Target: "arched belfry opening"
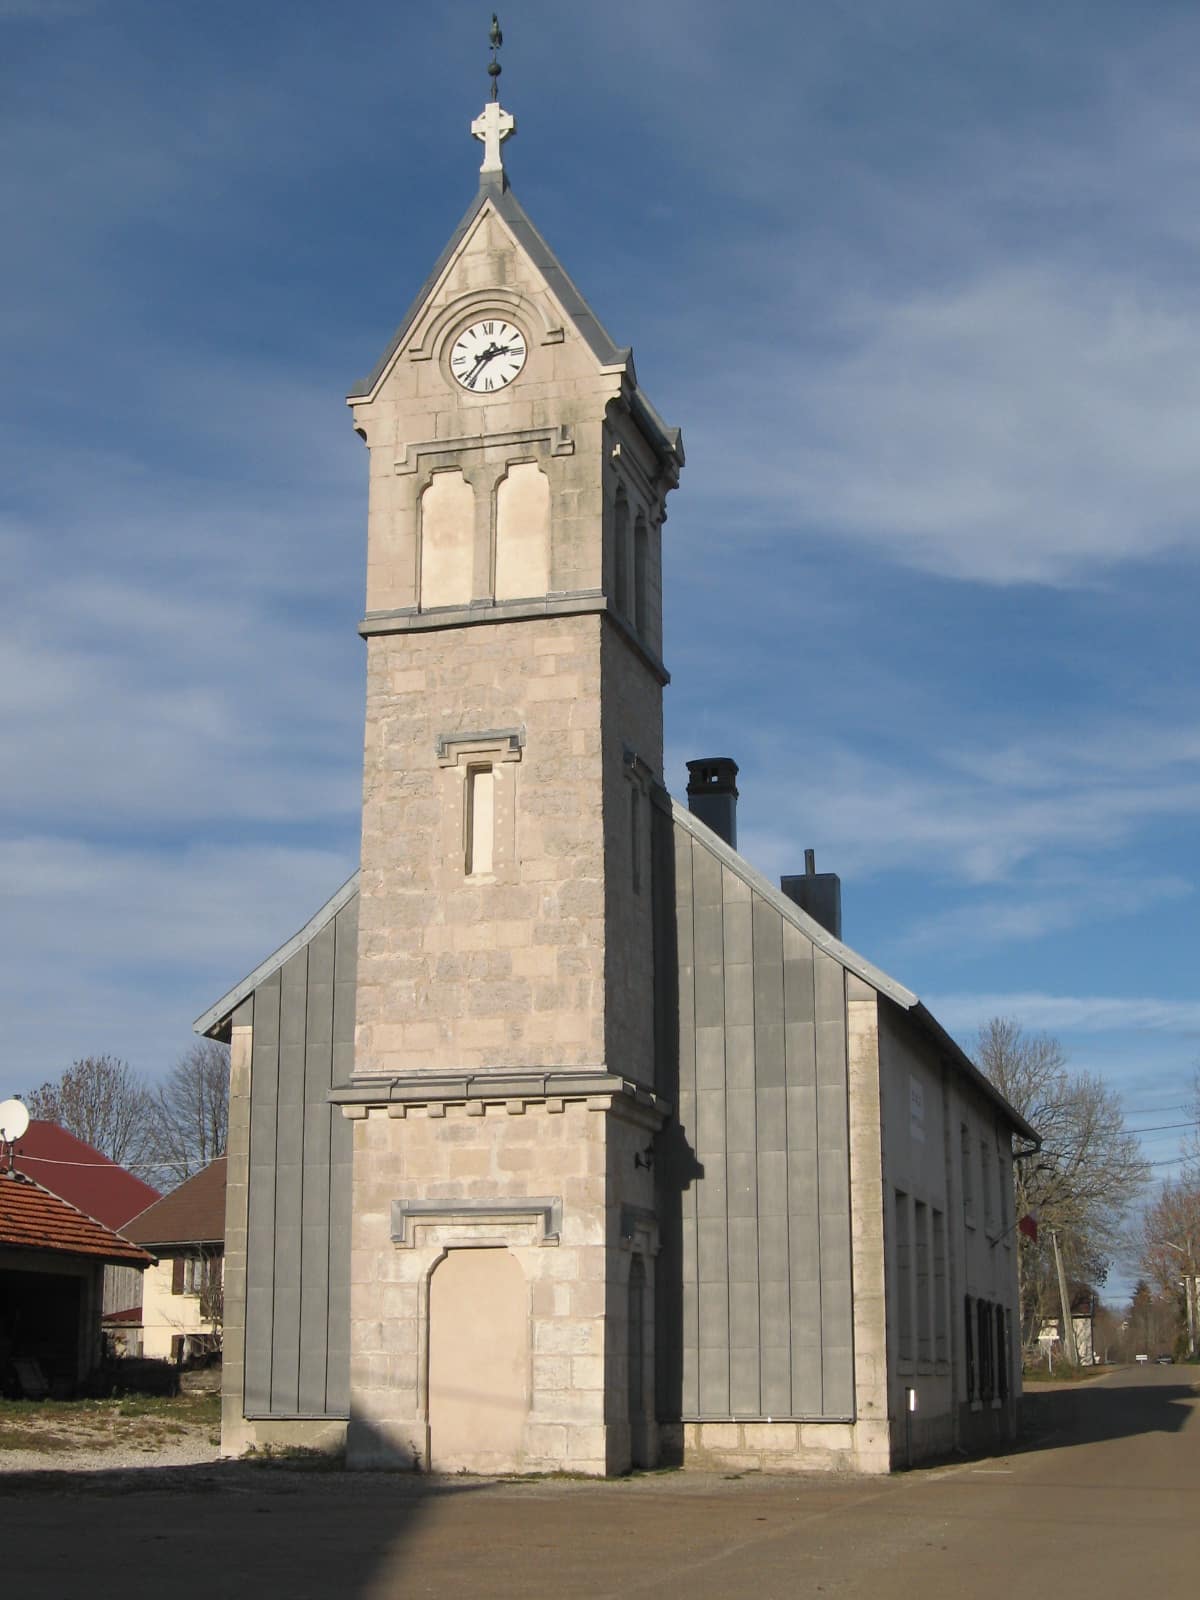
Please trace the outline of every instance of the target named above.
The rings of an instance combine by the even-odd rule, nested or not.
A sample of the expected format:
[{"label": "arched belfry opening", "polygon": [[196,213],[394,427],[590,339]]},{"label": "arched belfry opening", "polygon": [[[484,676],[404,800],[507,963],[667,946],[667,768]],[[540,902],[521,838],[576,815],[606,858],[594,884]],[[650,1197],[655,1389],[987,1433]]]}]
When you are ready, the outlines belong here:
[{"label": "arched belfry opening", "polygon": [[618,614],[626,619],[630,617],[631,518],[628,500],[624,487],[619,486],[616,493],[613,518],[613,601]]},{"label": "arched belfry opening", "polygon": [[497,601],[537,597],[545,594],[551,586],[551,495],[549,478],[536,461],[512,463],[497,485],[495,501],[495,539],[494,594]]}]

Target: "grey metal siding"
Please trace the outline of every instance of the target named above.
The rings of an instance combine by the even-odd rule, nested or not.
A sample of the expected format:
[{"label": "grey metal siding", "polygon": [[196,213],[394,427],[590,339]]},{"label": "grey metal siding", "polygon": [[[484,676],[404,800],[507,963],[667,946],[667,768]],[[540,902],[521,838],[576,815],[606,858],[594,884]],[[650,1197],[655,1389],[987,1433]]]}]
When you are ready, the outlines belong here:
[{"label": "grey metal siding", "polygon": [[658,1362],[663,1418],[847,1418],[854,1410],[844,969],[694,835],[675,825],[672,855],[679,1011],[676,1060],[660,1085],[677,1106],[675,1133],[668,1132],[660,1199],[665,1221],[662,1282],[681,1281],[678,1310],[665,1305],[660,1337],[679,1343],[678,1371],[668,1350]]},{"label": "grey metal siding", "polygon": [[342,1416],[348,1407],[348,1352],[351,1128],[327,1099],[334,1082],[349,1076],[353,1045],[353,977],[357,930],[357,899],[353,899],[254,991],[251,1088],[244,1409],[249,1416]]}]

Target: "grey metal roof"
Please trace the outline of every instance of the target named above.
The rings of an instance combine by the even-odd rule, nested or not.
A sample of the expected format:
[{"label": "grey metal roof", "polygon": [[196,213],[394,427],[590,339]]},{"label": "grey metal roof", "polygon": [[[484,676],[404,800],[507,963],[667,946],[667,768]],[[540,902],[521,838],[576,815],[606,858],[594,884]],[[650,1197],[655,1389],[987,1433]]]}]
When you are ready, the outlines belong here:
[{"label": "grey metal roof", "polygon": [[681,430],[667,426],[637,385],[630,348],[617,346],[506,183],[500,179],[481,181],[480,190],[450,238],[427,280],[423,284],[370,376],[354,384],[346,398],[351,401],[368,397],[384,374],[461,243],[485,205],[491,204],[544,278],[564,312],[602,366],[627,367],[634,384],[632,405],[641,427],[658,450],[684,464]]},{"label": "grey metal roof", "polygon": [[839,940],[754,868],[737,852],[677,800],[670,798],[673,820],[793,924],[815,945],[904,1009],[909,1011],[919,1003],[915,994]]},{"label": "grey metal roof", "polygon": [[672,819],[775,908],[817,946],[905,1012],[986,1098],[990,1099],[1022,1136],[1040,1147],[1040,1136],[1001,1094],[914,993],[829,933],[826,929],[754,869],[747,861],[678,801],[671,799]]},{"label": "grey metal roof", "polygon": [[207,1036],[227,1019],[237,1007],[264,981],[285,964],[290,957],[309,942],[352,899],[358,888],[360,874],[357,870],[301,929],[197,1019],[193,1024],[193,1032]]}]

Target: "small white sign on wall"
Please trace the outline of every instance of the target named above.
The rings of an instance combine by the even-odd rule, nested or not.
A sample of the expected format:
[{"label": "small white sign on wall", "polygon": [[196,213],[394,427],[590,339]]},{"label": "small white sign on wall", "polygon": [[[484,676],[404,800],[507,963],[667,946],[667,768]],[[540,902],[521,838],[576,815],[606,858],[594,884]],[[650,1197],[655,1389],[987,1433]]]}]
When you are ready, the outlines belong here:
[{"label": "small white sign on wall", "polygon": [[910,1137],[924,1143],[925,1131],[924,1086],[920,1079],[910,1074]]}]

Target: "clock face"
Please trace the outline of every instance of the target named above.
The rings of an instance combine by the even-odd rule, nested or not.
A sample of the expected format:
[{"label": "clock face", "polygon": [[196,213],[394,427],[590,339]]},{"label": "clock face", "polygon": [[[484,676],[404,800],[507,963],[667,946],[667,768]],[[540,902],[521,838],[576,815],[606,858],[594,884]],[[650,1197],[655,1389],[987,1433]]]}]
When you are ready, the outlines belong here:
[{"label": "clock face", "polygon": [[521,372],[525,363],[527,350],[524,336],[516,324],[497,318],[479,320],[464,330],[455,341],[450,352],[450,370],[456,382],[465,389],[475,393],[495,392],[508,386]]}]

